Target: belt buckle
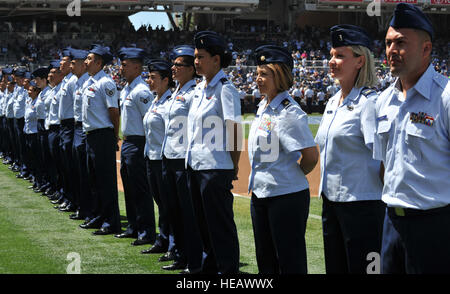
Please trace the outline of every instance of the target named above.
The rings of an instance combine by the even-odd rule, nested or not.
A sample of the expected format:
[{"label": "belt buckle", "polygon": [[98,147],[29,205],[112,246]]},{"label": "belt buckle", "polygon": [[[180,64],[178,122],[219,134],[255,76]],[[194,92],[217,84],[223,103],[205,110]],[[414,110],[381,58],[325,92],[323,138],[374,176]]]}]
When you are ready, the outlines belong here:
[{"label": "belt buckle", "polygon": [[404,209],[399,207],[395,207],[394,210],[395,210],[395,214],[398,216],[405,216],[405,211]]}]

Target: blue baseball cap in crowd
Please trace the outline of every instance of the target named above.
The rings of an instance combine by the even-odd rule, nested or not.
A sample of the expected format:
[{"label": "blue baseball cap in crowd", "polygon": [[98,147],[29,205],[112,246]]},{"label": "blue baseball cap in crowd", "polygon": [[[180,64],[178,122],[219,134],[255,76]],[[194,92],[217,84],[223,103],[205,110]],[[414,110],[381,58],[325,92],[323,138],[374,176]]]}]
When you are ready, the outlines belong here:
[{"label": "blue baseball cap in crowd", "polygon": [[207,48],[210,47],[219,47],[223,49],[225,52],[227,49],[227,45],[223,37],[217,33],[212,31],[201,31],[197,33],[196,33],[194,37],[194,43],[196,48],[201,49]]},{"label": "blue baseball cap in crowd", "polygon": [[193,46],[187,45],[178,45],[180,46],[176,46],[172,51],[170,57],[171,60],[173,60],[180,56],[190,56],[194,57],[194,52],[195,50]]},{"label": "blue baseball cap in crowd", "polygon": [[72,48],[71,51],[71,56],[73,60],[82,60],[86,59],[87,55],[88,55],[88,51],[87,50],[75,49]]},{"label": "blue baseball cap in crowd", "polygon": [[110,51],[110,48],[108,47],[102,46],[98,44],[93,44],[91,50],[88,52],[101,56],[105,64],[107,64],[112,61],[113,57]]},{"label": "blue baseball cap in crowd", "polygon": [[274,45],[265,45],[258,47],[255,51],[255,59],[257,65],[261,65],[275,63],[279,63],[286,64],[291,70],[293,67],[293,59],[291,55],[285,48]]},{"label": "blue baseball cap in crowd", "polygon": [[152,59],[147,62],[148,70],[150,72],[154,71],[163,72],[170,72],[171,70],[172,64],[169,62],[165,60],[161,59]]},{"label": "blue baseball cap in crowd", "polygon": [[2,70],[2,74],[5,75],[11,75],[13,72],[13,68],[8,67],[3,69]]},{"label": "blue baseball cap in crowd", "polygon": [[49,72],[49,68],[47,67],[42,67],[44,68],[40,68],[32,72],[32,77],[35,78],[37,77],[45,79],[47,78]]},{"label": "blue baseball cap in crowd", "polygon": [[335,48],[346,46],[360,45],[372,50],[372,40],[368,34],[366,30],[361,27],[347,24],[342,24],[344,25],[339,25],[333,26],[330,30],[331,39],[332,47]]},{"label": "blue baseball cap in crowd", "polygon": [[130,47],[122,47],[119,51],[119,57],[121,60],[132,59],[139,59],[142,63],[146,56],[146,51],[140,48]]},{"label": "blue baseball cap in crowd", "polygon": [[422,30],[427,32],[433,41],[434,35],[434,30],[431,22],[427,16],[423,12],[420,8],[411,4],[405,3],[398,3],[395,8],[392,18],[389,25],[394,28],[412,28]]}]

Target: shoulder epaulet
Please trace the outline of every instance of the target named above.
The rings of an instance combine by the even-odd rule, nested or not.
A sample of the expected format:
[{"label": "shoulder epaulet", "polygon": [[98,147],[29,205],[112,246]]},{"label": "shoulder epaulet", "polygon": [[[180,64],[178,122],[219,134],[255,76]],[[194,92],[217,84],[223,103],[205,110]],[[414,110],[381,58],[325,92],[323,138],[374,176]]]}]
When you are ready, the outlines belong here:
[{"label": "shoulder epaulet", "polygon": [[229,82],[229,80],[228,79],[224,77],[225,78],[221,78],[220,81],[222,84],[230,83]]},{"label": "shoulder epaulet", "polygon": [[368,97],[372,95],[377,94],[377,93],[374,89],[368,88],[364,88],[361,92],[364,96]]},{"label": "shoulder epaulet", "polygon": [[283,108],[288,108],[291,104],[290,100],[286,98],[281,102],[281,105],[283,105]]}]

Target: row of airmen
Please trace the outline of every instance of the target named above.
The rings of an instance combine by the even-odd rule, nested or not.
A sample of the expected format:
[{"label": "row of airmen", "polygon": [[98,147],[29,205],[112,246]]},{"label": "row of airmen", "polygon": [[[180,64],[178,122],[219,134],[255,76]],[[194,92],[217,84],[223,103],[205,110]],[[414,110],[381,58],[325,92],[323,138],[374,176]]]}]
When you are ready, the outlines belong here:
[{"label": "row of airmen", "polygon": [[[330,75],[339,81],[342,89],[329,100],[315,139],[309,130],[307,116],[287,91],[292,85],[292,56],[283,48],[269,44],[255,49],[258,89],[267,97],[260,103],[249,133],[248,148],[251,169],[248,188],[252,192],[251,213],[258,269],[260,273],[307,273],[307,261],[305,236],[310,197],[306,176],[317,164],[320,149],[322,220],[326,273],[365,273],[372,253],[381,253],[381,272],[386,273],[415,273],[448,272],[450,235],[449,175],[450,171],[450,100],[448,80],[434,71],[430,58],[434,33],[431,23],[421,10],[413,5],[400,3],[396,7],[386,35],[386,52],[392,74],[398,78],[389,88],[379,94],[369,88],[376,83],[370,37],[364,29],[349,24],[331,27]],[[153,244],[145,253],[163,254],[159,260],[174,260],[164,270],[180,270],[184,273],[237,273],[239,268],[239,244],[233,214],[232,181],[237,178],[240,153],[238,138],[240,103],[237,92],[222,70],[230,64],[231,57],[223,38],[215,32],[198,32],[194,38],[195,48],[185,45],[174,48],[171,62],[150,59],[147,84],[141,77],[145,54],[138,48],[123,48],[119,53],[121,60],[121,74],[128,82],[119,95],[113,81],[101,68],[113,58],[107,48],[96,45],[89,51],[67,50],[59,66],[51,67],[48,77],[51,87],[46,88],[45,75],[34,72],[36,83],[30,85],[26,122],[40,98],[47,109],[37,123],[38,142],[42,142],[40,160],[55,171],[40,171],[38,163],[30,166],[39,186],[49,183],[56,201],[63,202],[61,209],[79,208],[72,218],[84,218],[83,228],[96,228],[95,235],[115,234],[117,238],[136,238],[132,245]],[[3,120],[2,139],[5,154],[20,163],[29,164],[31,157],[20,153],[12,144],[21,144],[16,133],[19,119],[9,115]],[[120,231],[115,153],[118,148],[119,118],[123,135],[120,173],[123,182],[128,226],[124,232]],[[65,97],[73,97],[74,118],[64,116]],[[16,99],[12,82],[8,81],[6,99]],[[159,212],[159,231],[156,235],[153,199]],[[65,63],[72,63],[72,76],[65,76]],[[197,74],[204,79],[196,84]]]}]

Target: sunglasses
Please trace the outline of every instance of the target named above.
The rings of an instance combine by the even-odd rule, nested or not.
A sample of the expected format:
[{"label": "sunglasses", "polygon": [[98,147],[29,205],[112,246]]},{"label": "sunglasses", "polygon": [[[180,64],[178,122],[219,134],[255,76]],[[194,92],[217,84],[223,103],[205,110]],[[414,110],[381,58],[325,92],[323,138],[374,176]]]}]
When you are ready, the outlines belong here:
[{"label": "sunglasses", "polygon": [[189,67],[192,65],[180,63],[174,63],[173,66],[178,67]]}]

